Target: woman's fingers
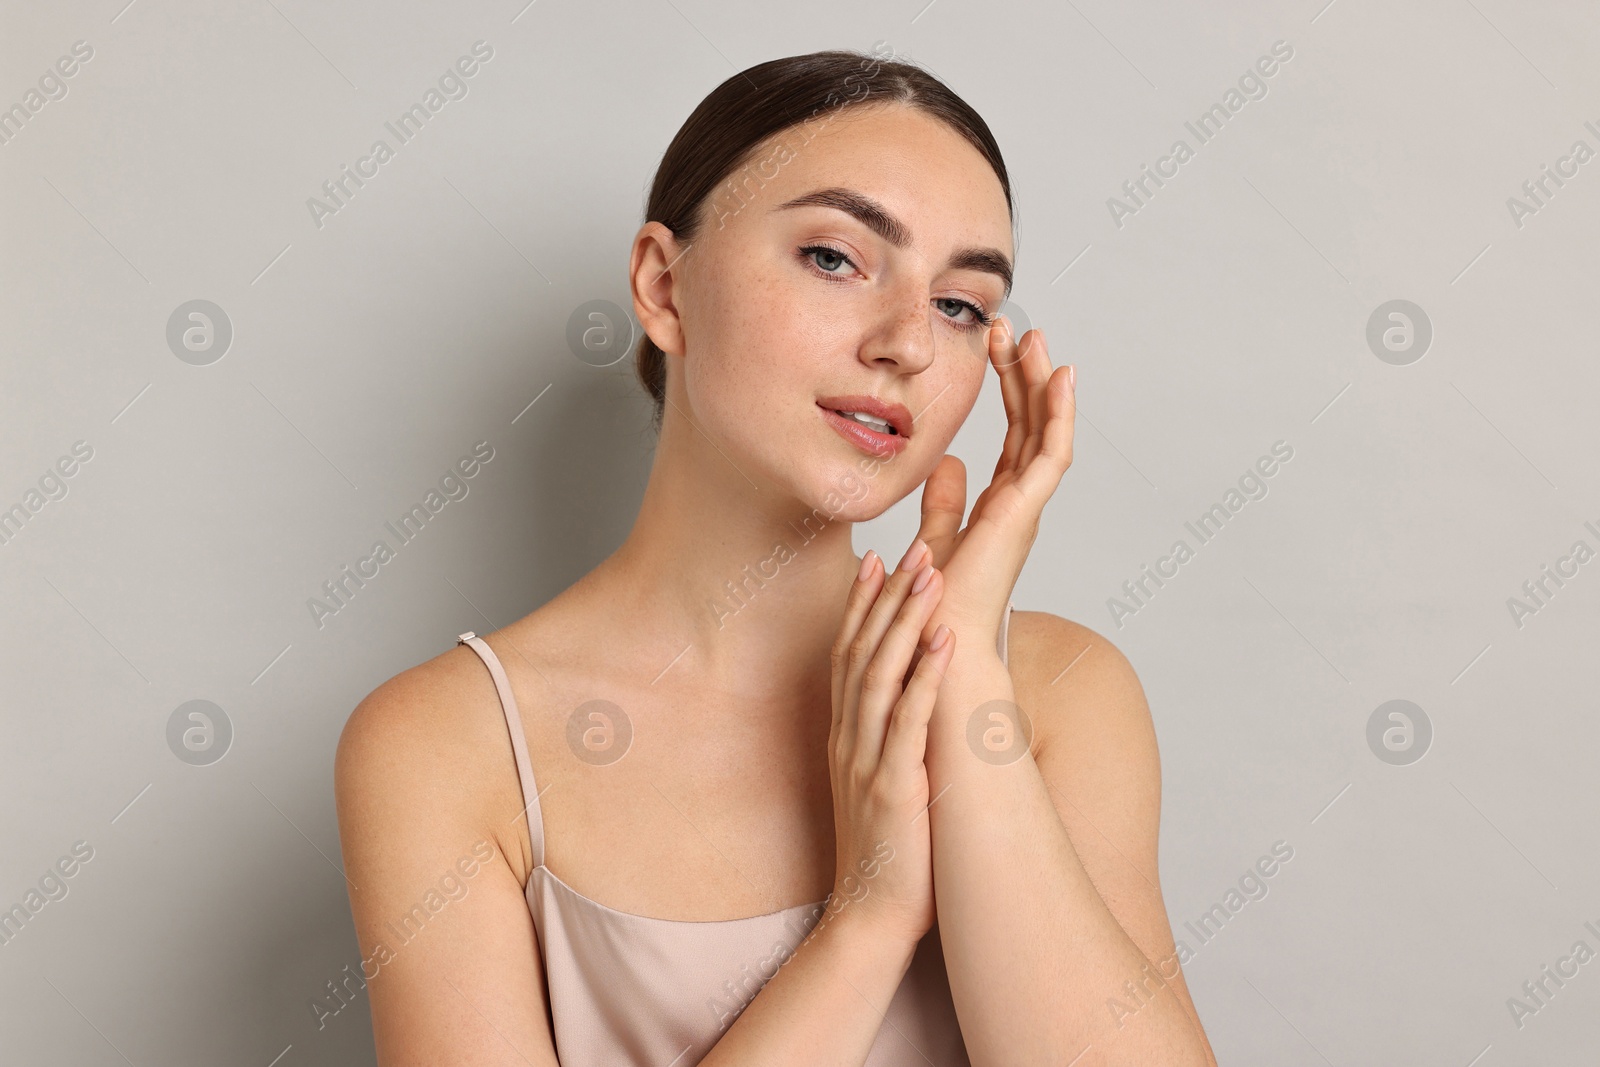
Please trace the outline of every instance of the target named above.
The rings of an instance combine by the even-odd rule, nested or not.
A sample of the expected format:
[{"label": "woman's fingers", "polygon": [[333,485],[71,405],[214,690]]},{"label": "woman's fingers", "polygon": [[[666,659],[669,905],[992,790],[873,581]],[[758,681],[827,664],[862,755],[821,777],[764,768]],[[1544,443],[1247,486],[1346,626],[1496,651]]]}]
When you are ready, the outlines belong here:
[{"label": "woman's fingers", "polygon": [[1025,467],[1038,452],[1049,414],[1049,406],[1046,389],[1052,366],[1046,341],[1041,331],[1029,331],[1036,334],[1022,357],[1022,365],[1028,386],[1028,409],[1027,428],[1019,463]]},{"label": "woman's fingers", "polygon": [[[916,539],[896,571],[883,580],[880,590],[875,576],[868,579],[868,587],[873,590],[863,613],[853,599],[834,647],[835,714],[839,740],[848,750],[855,745],[860,727],[860,703],[863,675],[899,612],[929,554],[926,544]],[[862,590],[862,584],[858,581],[853,597]]]},{"label": "woman's fingers", "polygon": [[930,563],[923,560],[896,611],[890,626],[883,634],[860,675],[855,758],[856,770],[864,774],[874,771],[883,757],[886,733],[896,702],[901,699],[904,682],[923,630],[930,619],[942,592],[942,576]]},{"label": "woman's fingers", "polygon": [[958,457],[945,454],[924,484],[921,499],[921,522],[917,536],[931,549],[933,566],[942,568],[952,552],[966,512],[966,474],[964,465]]},{"label": "woman's fingers", "polygon": [[861,566],[848,598],[844,617],[832,648],[832,725],[835,730],[839,727],[844,705],[845,676],[848,672],[849,648],[862,623],[872,608],[883,580],[883,564],[876,552],[869,549],[863,558]]},{"label": "woman's fingers", "polygon": [[1019,474],[1018,485],[1029,499],[1045,500],[1054,493],[1062,475],[1072,462],[1076,406],[1071,367],[1058,369],[1046,382],[1045,391],[1050,408],[1050,417],[1041,438],[1041,443],[1035,457],[1043,461],[1029,463]]},{"label": "woman's fingers", "polygon": [[1008,425],[1000,459],[995,470],[995,476],[1014,466],[1020,454],[1022,442],[1026,431],[1026,382],[1022,373],[1018,339],[1013,334],[1013,327],[1009,317],[1002,316],[992,327],[989,335],[990,357],[1000,379],[1003,403],[1007,417]]},{"label": "woman's fingers", "polygon": [[[995,469],[995,482],[1008,471],[1020,478],[1040,452],[1048,452],[1052,458],[1066,457],[1061,472],[1070,464],[1072,430],[1075,419],[1075,367],[1053,368],[1043,332],[1034,328],[1013,343],[1010,339],[1010,321],[1003,317],[991,331],[991,357],[1000,376],[1008,421],[1006,439]],[[1026,481],[1034,485],[1048,480],[1042,471]]]},{"label": "woman's fingers", "polygon": [[991,325],[991,332],[987,340],[991,347],[991,358],[995,365],[997,371],[1002,372],[1014,366],[1019,357],[1017,342],[1021,339],[1015,332],[1015,325],[1009,316],[999,315]]},{"label": "woman's fingers", "polygon": [[928,651],[923,654],[893,711],[885,740],[882,761],[887,771],[892,774],[908,773],[925,760],[927,732],[939,688],[954,652],[955,633],[942,622],[935,632]]}]

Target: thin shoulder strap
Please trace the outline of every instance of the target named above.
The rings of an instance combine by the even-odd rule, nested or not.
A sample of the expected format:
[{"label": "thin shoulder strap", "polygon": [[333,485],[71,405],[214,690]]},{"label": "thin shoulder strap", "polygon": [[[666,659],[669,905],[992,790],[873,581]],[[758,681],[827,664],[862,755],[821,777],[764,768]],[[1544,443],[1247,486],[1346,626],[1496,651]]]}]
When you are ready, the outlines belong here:
[{"label": "thin shoulder strap", "polygon": [[1011,615],[1014,608],[1008,600],[1008,605],[1000,628],[997,643],[997,650],[1003,663],[1008,663],[1008,634]]},{"label": "thin shoulder strap", "polygon": [[524,812],[527,818],[533,865],[538,867],[543,865],[544,840],[539,795],[529,757],[519,711],[506,674],[501,663],[491,647],[473,632],[469,631],[458,636],[458,643],[468,644],[485,663],[496,687],[507,724],[524,802]]}]

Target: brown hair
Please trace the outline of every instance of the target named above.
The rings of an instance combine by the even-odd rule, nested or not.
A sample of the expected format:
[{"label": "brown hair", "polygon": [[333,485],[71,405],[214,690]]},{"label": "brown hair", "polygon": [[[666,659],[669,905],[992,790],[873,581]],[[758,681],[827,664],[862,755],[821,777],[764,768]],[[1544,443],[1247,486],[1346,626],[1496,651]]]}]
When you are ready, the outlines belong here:
[{"label": "brown hair", "polygon": [[[938,78],[913,64],[859,51],[832,50],[781,58],[758,64],[723,81],[696,107],[669,144],[658,167],[647,202],[645,220],[661,222],[685,245],[692,242],[710,212],[705,210],[713,192],[736,170],[750,170],[750,159],[768,138],[810,120],[826,110],[882,103],[906,104],[942,121],[970,142],[992,167],[1004,191],[1009,212],[1013,210],[1011,187],[999,147],[984,120]],[[655,402],[655,426],[660,427],[665,402],[666,362],[664,354],[645,333],[636,350],[636,374]],[[726,180],[727,203],[743,206],[743,188],[754,180],[760,186],[763,176],[741,175],[741,181]],[[755,169],[764,170],[784,148],[780,147]],[[880,41],[874,49],[893,51]]]}]

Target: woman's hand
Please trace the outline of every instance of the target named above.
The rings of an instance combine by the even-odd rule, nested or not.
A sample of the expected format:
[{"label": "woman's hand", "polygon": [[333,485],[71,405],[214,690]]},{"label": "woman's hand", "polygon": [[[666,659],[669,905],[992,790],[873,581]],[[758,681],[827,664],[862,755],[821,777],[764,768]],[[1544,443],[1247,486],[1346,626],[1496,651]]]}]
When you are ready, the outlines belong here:
[{"label": "woman's hand", "polygon": [[916,541],[894,575],[886,577],[877,553],[868,552],[849,598],[844,618],[832,649],[832,726],[829,745],[836,837],[836,878],[828,915],[850,909],[856,920],[884,924],[891,934],[914,944],[935,921],[930,833],[928,777],[924,762],[929,722],[942,678],[956,643],[951,629],[939,626],[908,681],[906,675],[922,631],[944,589],[941,576],[928,560],[927,547]]},{"label": "woman's hand", "polygon": [[1034,329],[1014,343],[1010,320],[1002,316],[989,330],[989,356],[999,375],[1009,426],[991,483],[977,498],[968,526],[962,528],[966,494],[965,466],[957,457],[945,455],[924,485],[919,536],[932,550],[934,564],[945,575],[945,591],[930,627],[946,621],[981,627],[997,639],[1003,613],[1038,531],[1042,511],[1072,460],[1075,408],[1075,367],[1052,368],[1042,331]]}]

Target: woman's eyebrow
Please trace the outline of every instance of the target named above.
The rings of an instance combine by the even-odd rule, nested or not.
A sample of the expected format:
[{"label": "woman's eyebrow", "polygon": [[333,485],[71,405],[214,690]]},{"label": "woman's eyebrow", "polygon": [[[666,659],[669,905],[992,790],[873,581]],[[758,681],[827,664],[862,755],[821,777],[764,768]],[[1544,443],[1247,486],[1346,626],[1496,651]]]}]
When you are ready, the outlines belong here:
[{"label": "woman's eyebrow", "polygon": [[[832,187],[804,194],[776,206],[771,211],[780,211],[803,206],[824,206],[844,211],[863,223],[895,247],[904,248],[911,244],[912,238],[909,228],[875,200],[854,190]],[[948,266],[957,269],[970,269],[993,274],[1001,278],[1008,296],[1012,285],[1012,266],[1010,260],[996,248],[970,247],[957,250],[951,257]]]}]

